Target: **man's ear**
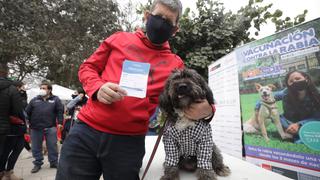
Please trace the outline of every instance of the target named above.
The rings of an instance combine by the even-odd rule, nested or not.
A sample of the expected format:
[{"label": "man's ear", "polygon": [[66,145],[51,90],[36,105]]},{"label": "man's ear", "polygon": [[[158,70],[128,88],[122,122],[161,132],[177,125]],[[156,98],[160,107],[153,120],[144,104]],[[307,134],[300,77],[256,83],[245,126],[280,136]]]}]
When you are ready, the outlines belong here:
[{"label": "man's ear", "polygon": [[143,20],[144,24],[147,20],[150,14],[150,10],[149,12],[148,10],[144,12]]},{"label": "man's ear", "polygon": [[174,27],[173,31],[172,36],[175,36],[176,33],[180,31],[178,30],[180,30],[178,25]]}]

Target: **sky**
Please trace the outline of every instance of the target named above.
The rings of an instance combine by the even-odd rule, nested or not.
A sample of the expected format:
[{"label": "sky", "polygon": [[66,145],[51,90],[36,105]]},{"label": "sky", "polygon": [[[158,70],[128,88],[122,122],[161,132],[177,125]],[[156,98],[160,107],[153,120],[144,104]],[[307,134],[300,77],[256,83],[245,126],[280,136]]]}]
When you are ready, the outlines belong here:
[{"label": "sky", "polygon": [[[320,0],[264,0],[262,4],[268,4],[272,3],[273,5],[271,9],[270,8],[271,12],[273,12],[277,9],[279,9],[283,11],[283,16],[281,17],[286,17],[288,16],[292,18],[299,14],[302,14],[305,9],[309,10],[306,16],[306,21],[309,21],[320,17]],[[237,10],[239,10],[241,6],[245,6],[248,2],[250,0],[220,0],[220,2],[224,3],[224,8],[225,6],[226,10],[230,10],[233,12],[237,12]],[[258,37],[254,38],[258,39],[274,34],[275,30],[274,24],[273,26],[271,22],[267,24],[262,26]],[[188,7],[192,10],[196,10],[196,4],[197,0],[181,0],[184,10],[187,6]],[[146,0],[131,0],[136,3],[137,2],[145,3],[148,1]],[[128,0],[117,0],[120,4],[130,1]]]}]

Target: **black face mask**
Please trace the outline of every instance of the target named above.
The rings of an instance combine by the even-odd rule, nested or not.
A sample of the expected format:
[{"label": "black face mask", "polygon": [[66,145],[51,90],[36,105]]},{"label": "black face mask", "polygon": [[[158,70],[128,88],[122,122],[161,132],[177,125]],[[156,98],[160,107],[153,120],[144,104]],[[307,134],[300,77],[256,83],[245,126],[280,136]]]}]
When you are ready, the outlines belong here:
[{"label": "black face mask", "polygon": [[27,94],[25,90],[20,90],[20,94],[23,96],[26,96]]},{"label": "black face mask", "polygon": [[168,20],[164,19],[160,16],[156,15],[150,15],[147,21],[146,26],[146,32],[149,40],[154,44],[161,44],[167,41],[172,35],[174,27]]},{"label": "black face mask", "polygon": [[308,85],[306,80],[301,80],[303,81],[299,81],[293,82],[293,84],[289,86],[290,89],[294,91],[302,91],[306,89]]},{"label": "black face mask", "polygon": [[79,95],[73,95],[75,94],[71,95],[73,100],[75,98]]}]

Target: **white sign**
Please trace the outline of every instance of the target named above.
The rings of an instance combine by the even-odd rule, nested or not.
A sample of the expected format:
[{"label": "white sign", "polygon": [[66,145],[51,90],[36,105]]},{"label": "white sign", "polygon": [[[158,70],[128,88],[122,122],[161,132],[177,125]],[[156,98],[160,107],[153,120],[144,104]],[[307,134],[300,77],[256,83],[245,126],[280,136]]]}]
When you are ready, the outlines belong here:
[{"label": "white sign", "polygon": [[240,158],[242,158],[242,136],[241,125],[240,106],[239,87],[238,72],[238,68],[235,54],[236,53],[232,52],[210,65],[208,70],[209,74],[209,85],[214,95],[215,100],[216,104],[216,112],[214,117],[212,121],[213,137],[214,141],[221,151],[230,155]]}]

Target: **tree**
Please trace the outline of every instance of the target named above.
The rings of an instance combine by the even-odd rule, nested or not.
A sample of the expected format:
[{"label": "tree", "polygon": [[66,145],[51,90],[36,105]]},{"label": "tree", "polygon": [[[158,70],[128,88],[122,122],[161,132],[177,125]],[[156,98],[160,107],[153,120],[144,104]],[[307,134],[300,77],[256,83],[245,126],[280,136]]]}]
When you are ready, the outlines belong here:
[{"label": "tree", "polygon": [[[96,0],[88,1],[84,0],[76,1],[54,0],[28,0],[24,1],[0,0],[0,58],[1,61],[11,62],[13,67],[21,67],[15,69],[22,72],[18,72],[22,77],[29,73],[47,68],[47,78],[55,82],[67,86],[78,83],[77,73],[79,65],[95,50],[103,39],[121,28],[118,21],[119,10],[117,4],[111,0]],[[33,62],[39,66],[30,66],[27,68],[21,66],[26,62]]]},{"label": "tree", "polygon": [[[261,5],[264,0],[250,0],[246,6],[240,8],[237,13],[233,13],[230,11],[226,12],[223,3],[219,3],[218,1],[206,0],[198,0],[196,4],[197,8],[197,12],[192,12],[187,8],[184,12],[179,23],[180,31],[176,33],[175,38],[170,39],[170,44],[174,52],[178,54],[185,62],[188,67],[195,69],[203,76],[207,78],[207,66],[218,59],[231,52],[235,48],[243,44],[254,40],[250,34],[249,29],[253,27],[256,31],[254,35],[258,35],[261,26],[270,19],[273,19],[273,22],[281,22],[282,11],[277,10],[273,13],[269,11],[273,4]],[[145,10],[150,8],[151,1],[148,4],[139,8],[141,13]],[[296,24],[304,21],[305,14],[297,16],[299,20]],[[289,27],[289,24],[284,27]]]}]

